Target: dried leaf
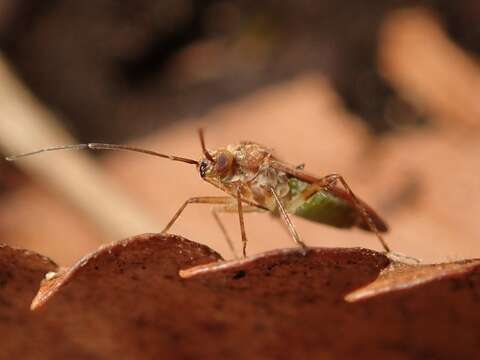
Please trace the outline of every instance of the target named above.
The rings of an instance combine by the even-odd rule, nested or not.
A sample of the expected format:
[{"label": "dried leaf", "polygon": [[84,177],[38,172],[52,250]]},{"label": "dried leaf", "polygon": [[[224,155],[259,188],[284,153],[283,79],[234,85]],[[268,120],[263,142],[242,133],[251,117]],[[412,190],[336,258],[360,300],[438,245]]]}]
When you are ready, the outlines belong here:
[{"label": "dried leaf", "polygon": [[[410,276],[404,265],[395,264],[383,254],[363,249],[313,249],[304,257],[295,249],[269,252],[245,260],[224,262],[208,248],[174,236],[144,235],[107,246],[85,258],[73,267],[44,282],[33,306],[41,317],[55,318],[62,331],[59,341],[73,339],[84,352],[103,358],[253,358],[264,357],[280,359],[301,358],[407,358],[416,357],[443,358],[473,358],[477,353],[480,330],[480,279],[477,265],[468,264],[468,270],[458,270],[461,264],[438,266],[418,266],[414,276]],[[367,284],[383,283],[388,270],[388,290],[377,291],[377,296],[361,302],[349,303],[344,300],[345,295]],[[398,286],[402,281],[407,281],[408,285]]]},{"label": "dried leaf", "polygon": [[381,271],[380,276],[374,282],[347,295],[346,300],[351,302],[361,300],[380,295],[381,294],[414,287],[429,282],[445,278],[466,275],[480,267],[480,259],[468,260],[450,263],[421,265],[410,265],[397,262],[392,262],[388,267]]},{"label": "dried leaf", "polygon": [[0,359],[17,359],[66,358],[71,354],[75,354],[79,357],[84,353],[82,349],[75,346],[71,339],[61,339],[61,346],[58,346],[60,330],[57,326],[56,319],[48,317],[39,317],[30,311],[29,305],[38,288],[38,284],[47,272],[56,270],[57,266],[49,259],[29,251],[16,249],[0,244],[0,337],[1,341],[0,354]]}]

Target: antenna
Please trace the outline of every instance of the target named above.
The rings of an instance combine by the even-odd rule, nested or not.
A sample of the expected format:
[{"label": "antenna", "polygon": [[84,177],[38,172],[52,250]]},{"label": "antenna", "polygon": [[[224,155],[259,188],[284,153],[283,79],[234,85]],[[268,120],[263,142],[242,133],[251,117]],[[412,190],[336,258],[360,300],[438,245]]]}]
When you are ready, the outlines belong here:
[{"label": "antenna", "polygon": [[199,128],[198,131],[199,136],[203,153],[206,158],[211,161],[214,162],[214,158],[211,155],[207,150],[205,144],[204,136],[204,132],[202,128]]},{"label": "antenna", "polygon": [[80,144],[61,146],[56,146],[45,148],[30,152],[4,158],[8,161],[14,161],[20,158],[38,154],[45,152],[61,150],[83,150],[87,149],[94,150],[112,150],[129,151],[143,153],[145,154],[177,161],[198,165],[198,161],[186,158],[176,156],[172,155],[168,155],[149,150],[133,147],[122,145],[113,144],[97,143],[88,143],[84,144]]}]

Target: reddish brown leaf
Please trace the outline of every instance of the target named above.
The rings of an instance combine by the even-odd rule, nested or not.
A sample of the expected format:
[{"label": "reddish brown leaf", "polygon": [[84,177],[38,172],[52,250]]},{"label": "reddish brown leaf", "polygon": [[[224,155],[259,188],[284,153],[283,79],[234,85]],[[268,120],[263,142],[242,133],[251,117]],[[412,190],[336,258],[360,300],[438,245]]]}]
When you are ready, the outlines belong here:
[{"label": "reddish brown leaf", "polygon": [[[63,331],[59,339],[73,339],[84,350],[99,357],[146,358],[322,358],[406,358],[417,357],[440,358],[472,358],[476,355],[480,338],[480,314],[477,310],[480,300],[480,280],[478,268],[470,266],[468,271],[438,271],[441,267],[417,267],[416,279],[421,278],[423,284],[412,282],[404,268],[396,267],[389,271],[390,282],[396,284],[405,280],[410,284],[401,291],[389,292],[358,303],[344,302],[345,295],[374,281],[392,262],[382,254],[363,249],[313,249],[304,257],[296,249],[271,252],[240,261],[220,262],[220,257],[205,247],[174,236],[144,235],[104,247],[44,284],[34,303],[40,317],[54,318]],[[445,265],[443,269],[452,269],[457,265]],[[400,287],[390,286],[389,291]],[[432,271],[434,276],[425,276]]]},{"label": "reddish brown leaf", "polygon": [[60,324],[53,318],[47,317],[40,317],[30,311],[29,306],[41,280],[47,272],[56,270],[56,265],[48,259],[37,254],[24,250],[15,249],[0,243],[0,359],[38,359],[67,358],[72,354],[81,357],[84,353],[83,349],[76,347],[72,341],[59,335],[62,331],[56,326]]},{"label": "reddish brown leaf", "polygon": [[460,277],[467,275],[480,267],[480,259],[474,259],[450,263],[421,265],[410,265],[397,262],[393,262],[386,268],[382,270],[378,278],[373,282],[347,295],[346,300],[352,302],[365,299],[376,296],[381,294],[409,288],[437,280],[450,277]]}]

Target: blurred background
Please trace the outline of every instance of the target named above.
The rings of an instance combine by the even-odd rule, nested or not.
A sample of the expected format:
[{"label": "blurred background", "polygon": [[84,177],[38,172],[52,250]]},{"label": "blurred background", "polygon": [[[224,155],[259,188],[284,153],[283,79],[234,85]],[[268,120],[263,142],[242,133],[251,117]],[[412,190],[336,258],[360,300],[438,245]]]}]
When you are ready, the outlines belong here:
[{"label": "blurred background", "polygon": [[[480,4],[477,0],[447,1],[294,1],[138,0],[134,1],[2,0],[0,4],[0,148],[3,156],[49,146],[80,142],[103,142],[124,143],[196,159],[202,155],[195,129],[205,126],[207,147],[215,148],[242,140],[254,140],[273,148],[282,159],[295,164],[306,163],[306,170],[321,175],[336,172],[343,174],[357,193],[382,214],[392,229],[386,238],[394,251],[429,261],[443,261],[480,256],[480,163]],[[104,243],[144,232],[159,232],[188,196],[220,195],[218,190],[201,181],[193,166],[125,152],[54,152],[11,163],[0,161],[0,242],[37,251],[66,266]],[[170,231],[214,248],[227,258],[232,257],[207,205],[192,205]],[[374,236],[359,230],[340,230],[293,219],[306,244],[317,246],[360,246],[381,250]],[[292,245],[288,235],[276,219],[264,214],[247,214],[246,222],[250,254]],[[240,240],[237,216],[228,213],[222,217],[239,250]]]}]

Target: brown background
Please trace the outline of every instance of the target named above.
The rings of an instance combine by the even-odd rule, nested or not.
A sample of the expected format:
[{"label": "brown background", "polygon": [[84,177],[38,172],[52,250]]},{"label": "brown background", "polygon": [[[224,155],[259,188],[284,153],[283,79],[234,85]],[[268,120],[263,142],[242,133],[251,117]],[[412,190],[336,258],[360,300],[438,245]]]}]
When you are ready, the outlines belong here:
[{"label": "brown background", "polygon": [[[441,2],[434,7],[408,8],[407,1],[354,7],[351,3],[334,6],[327,0],[316,5],[286,2],[280,7],[267,3],[259,7],[247,2],[216,3],[184,2],[167,10],[149,1],[118,5],[105,1],[93,6],[64,1],[35,6],[26,1],[5,3],[0,22],[3,51],[19,75],[47,107],[59,115],[64,126],[82,141],[128,142],[151,149],[197,158],[201,154],[195,128],[205,125],[208,147],[215,148],[247,138],[273,147],[280,157],[292,163],[306,163],[306,169],[320,175],[336,172],[343,174],[357,193],[387,218],[392,230],[386,237],[393,250],[428,261],[441,261],[480,256],[479,229],[477,224],[479,179],[478,162],[480,148],[478,137],[480,71],[477,63],[478,24],[471,21],[479,11],[475,1],[463,1],[449,7]],[[0,207],[0,241],[41,252],[62,264],[69,264],[104,242],[116,240],[101,231],[80,211],[40,178],[27,177],[10,166],[1,163],[2,191]],[[145,232],[159,232],[183,201],[190,196],[219,194],[202,181],[192,167],[133,154],[104,153],[99,163],[132,199],[158,221],[158,227],[146,228]],[[228,258],[229,253],[207,207],[200,205],[190,207],[171,231],[213,247]],[[317,246],[363,246],[380,250],[374,236],[360,231],[343,231],[294,219],[306,243]],[[293,244],[275,219],[255,213],[246,220],[250,254]],[[235,241],[240,242],[236,217],[225,215],[227,226]],[[61,153],[49,154],[53,172],[62,171],[54,165]],[[93,207],[103,199],[92,199]]]}]

